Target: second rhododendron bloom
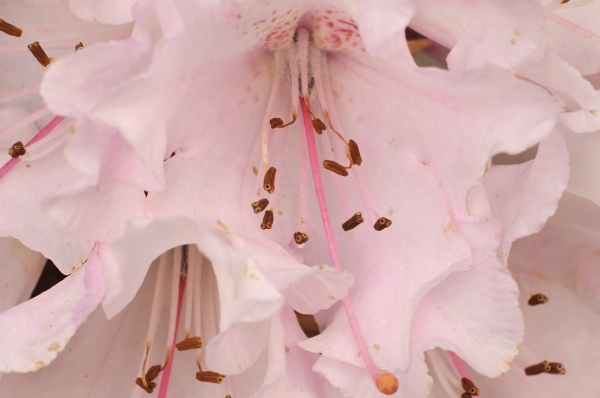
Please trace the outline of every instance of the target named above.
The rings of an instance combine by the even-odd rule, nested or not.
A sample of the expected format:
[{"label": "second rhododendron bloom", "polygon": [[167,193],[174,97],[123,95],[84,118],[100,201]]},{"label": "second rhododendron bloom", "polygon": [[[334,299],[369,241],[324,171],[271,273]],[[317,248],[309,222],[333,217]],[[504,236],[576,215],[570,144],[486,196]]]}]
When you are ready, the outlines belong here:
[{"label": "second rhododendron bloom", "polygon": [[[152,55],[124,52],[135,40],[92,46],[57,63],[47,75],[42,91],[50,107],[57,113],[85,118],[116,127],[165,190],[149,187],[146,215],[158,218],[180,215],[226,225],[244,241],[245,249],[262,265],[272,264],[275,252],[282,260],[291,256],[309,265],[327,262],[351,271],[358,279],[322,338],[304,347],[331,359],[330,372],[321,372],[347,396],[375,396],[377,390],[409,397],[425,393],[429,384],[419,353],[434,341],[412,343],[410,329],[418,302],[434,286],[455,271],[466,271],[479,261],[471,253],[494,248],[463,235],[454,223],[472,221],[466,210],[465,195],[485,172],[490,157],[499,152],[516,153],[532,145],[549,132],[560,109],[557,102],[542,90],[490,66],[464,75],[437,70],[420,70],[412,63],[402,34],[412,12],[411,6],[362,3],[359,11],[329,4],[232,4],[208,8],[196,2],[174,1],[173,8],[157,7],[156,14],[165,38],[147,49]],[[504,370],[520,339],[516,331],[476,368],[491,377]],[[97,84],[102,70],[117,70],[128,78],[106,80],[107,85]],[[455,340],[454,347],[465,353],[473,349],[468,341]],[[520,331],[519,313],[511,312],[510,325]],[[336,368],[354,368],[340,377]],[[423,328],[437,328],[433,317]],[[71,79],[74,68],[81,72],[77,79]]]}]

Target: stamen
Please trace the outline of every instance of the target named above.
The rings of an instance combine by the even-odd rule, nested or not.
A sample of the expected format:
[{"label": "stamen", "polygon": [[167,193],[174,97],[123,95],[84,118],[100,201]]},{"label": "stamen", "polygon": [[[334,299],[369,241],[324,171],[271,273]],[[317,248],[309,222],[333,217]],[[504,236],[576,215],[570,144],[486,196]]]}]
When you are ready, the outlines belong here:
[{"label": "stamen", "polygon": [[13,123],[0,129],[0,135],[4,135],[17,130],[22,127],[32,123],[37,120],[50,113],[50,111],[46,106],[40,109]]},{"label": "stamen", "polygon": [[381,231],[391,226],[392,225],[392,221],[384,217],[382,217],[378,219],[374,225],[374,229],[377,231]]},{"label": "stamen", "polygon": [[[186,301],[185,306],[185,317],[184,340],[176,344],[176,346],[179,351],[189,349],[196,348],[198,341],[191,340],[191,323],[193,304],[194,286],[194,274],[196,270],[193,261],[193,257],[195,257],[195,251],[187,245],[183,247],[186,248],[184,256],[186,257],[187,271],[186,281],[190,281],[192,283],[186,283],[186,287],[185,297]],[[201,348],[202,341],[200,339],[199,343]]]},{"label": "stamen", "polygon": [[342,228],[344,231],[348,231],[353,229],[364,222],[364,219],[361,212],[356,212],[351,218],[342,224]]},{"label": "stamen", "polygon": [[[319,165],[314,136],[311,126],[311,118],[308,112],[306,104],[301,101],[301,107],[309,156],[315,189],[321,215],[324,230],[333,266],[337,269],[343,271],[338,254],[325,196]],[[398,382],[394,375],[386,372],[380,374],[375,365],[361,331],[349,296],[347,293],[343,299],[343,303],[347,318],[362,359],[368,372],[380,391],[386,394],[391,394],[395,393],[398,387]]]},{"label": "stamen", "polygon": [[200,371],[196,373],[196,379],[202,382],[208,382],[217,384],[221,384],[226,376],[215,372],[209,371]]},{"label": "stamen", "polygon": [[438,350],[434,349],[429,351],[426,353],[429,358],[431,364],[439,382],[444,390],[448,396],[452,397],[456,396],[457,392],[454,388],[458,389],[459,384],[460,384],[458,379],[455,375],[449,368]]},{"label": "stamen", "polygon": [[461,394],[461,398],[471,398],[473,397],[469,394],[465,392]]},{"label": "stamen", "polygon": [[[466,379],[470,380],[470,376],[464,364],[457,354],[449,350],[449,354],[453,363],[458,371],[458,372],[461,377],[461,385],[462,383],[462,379]],[[463,387],[464,389],[464,384]],[[478,393],[479,395],[479,390]]]},{"label": "stamen", "polygon": [[362,158],[357,144],[352,138],[349,142],[349,150],[353,166],[354,165],[360,166],[362,163]]},{"label": "stamen", "polygon": [[261,199],[252,203],[252,207],[254,211],[255,214],[258,214],[264,210],[269,204],[269,200],[265,198],[263,199]]},{"label": "stamen", "polygon": [[[194,299],[193,297],[194,305],[194,331],[195,335],[199,336],[202,334],[201,327],[201,278],[203,263],[203,255],[198,256],[196,255],[197,251],[195,245],[191,245],[190,250],[190,254],[195,253],[190,261],[190,265],[196,262],[196,259],[198,259],[196,266],[196,270],[194,273],[194,280],[189,282],[194,283]],[[201,351],[199,350],[196,356],[196,361],[200,367]]]},{"label": "stamen", "polygon": [[539,293],[538,294],[532,295],[528,301],[529,306],[535,306],[540,304],[544,304],[549,301],[548,297],[543,294]]},{"label": "stamen", "polygon": [[264,230],[267,229],[271,229],[274,221],[274,216],[272,211],[271,210],[267,210],[264,215],[263,220],[260,227]]},{"label": "stamen", "polygon": [[294,239],[297,245],[301,245],[305,244],[308,240],[308,235],[305,233],[301,232],[298,232],[294,233]]},{"label": "stamen", "polygon": [[7,22],[2,19],[0,19],[0,31],[1,31],[9,35],[16,37],[21,37],[22,33],[21,29]]},{"label": "stamen", "polygon": [[135,380],[135,384],[139,386],[148,393],[151,394],[156,386],[156,383],[154,382],[147,382],[146,386],[145,384],[144,386],[143,379],[139,377]]},{"label": "stamen", "polygon": [[530,376],[531,375],[538,375],[538,374],[550,372],[551,368],[551,367],[548,361],[542,361],[540,363],[526,367],[524,371],[526,375]]},{"label": "stamen", "polygon": [[333,172],[341,176],[348,176],[348,173],[347,168],[334,161],[330,160],[324,160],[323,163],[323,167],[328,170]]},{"label": "stamen", "polygon": [[600,44],[600,37],[594,33],[578,25],[556,15],[552,13],[546,13],[545,15],[547,19],[556,23],[584,37],[591,40],[596,43]]},{"label": "stamen", "polygon": [[51,61],[37,40],[31,44],[28,45],[28,48],[41,65],[45,67],[49,65]]},{"label": "stamen", "polygon": [[26,153],[26,149],[25,149],[23,144],[21,141],[17,141],[16,143],[11,146],[11,148],[9,148],[8,153],[12,158],[18,158]]},{"label": "stamen", "polygon": [[567,372],[566,371],[562,363],[554,362],[550,362],[549,364],[551,369],[548,372],[548,373],[553,374],[564,374]]},{"label": "stamen", "polygon": [[[26,147],[34,143],[39,141],[45,137],[60,123],[64,120],[64,117],[58,116],[53,119],[32,138],[25,146]],[[20,162],[20,158],[12,158],[0,168],[0,179],[2,178]]]},{"label": "stamen", "polygon": [[11,101],[15,99],[33,92],[35,92],[39,90],[41,84],[39,83],[35,83],[24,87],[19,90],[11,92],[1,97],[0,98],[0,103]]},{"label": "stamen", "polygon": [[275,188],[275,184],[276,168],[274,167],[270,167],[265,174],[264,178],[263,189],[269,193],[271,194],[274,192]]},{"label": "stamen", "polygon": [[461,380],[461,384],[465,392],[470,395],[479,395],[479,390],[469,378],[463,377]]},{"label": "stamen", "polygon": [[302,98],[306,107],[310,110],[309,102],[308,99],[309,95],[308,84],[309,79],[308,74],[308,59],[309,43],[310,35],[309,31],[305,28],[299,28],[297,31],[298,42],[297,42],[300,65],[300,72],[301,78],[300,78],[302,93]]},{"label": "stamen", "polygon": [[275,52],[274,55],[275,59],[276,71],[275,78],[267,105],[264,118],[263,119],[261,137],[262,135],[262,141],[261,145],[262,149],[262,158],[263,166],[265,171],[269,169],[268,152],[268,136],[267,138],[268,126],[271,126],[270,120],[270,116],[273,110],[274,102],[278,94],[281,83],[281,78],[283,70],[283,63],[279,52]]},{"label": "stamen", "polygon": [[[180,318],[184,292],[186,283],[186,279],[180,276],[181,264],[176,262],[174,265],[173,277],[178,276],[178,284],[174,279],[172,285],[178,292],[176,304],[176,313],[174,319],[171,313],[171,320],[169,324],[169,330],[167,342],[167,347],[170,341],[171,345],[167,350],[165,357],[166,365],[162,368],[164,369],[159,391],[157,398],[166,398],[167,394],[171,371],[173,364],[172,355],[174,351],[176,342],[176,337],[178,330],[178,326]],[[177,253],[177,249],[181,249],[180,247],[175,249],[175,253]],[[175,260],[178,256],[174,256]],[[172,306],[170,310],[174,310]],[[173,297],[173,291],[172,293],[172,299]]]},{"label": "stamen", "polygon": [[80,42],[75,45],[75,50],[76,52],[84,48],[84,46],[82,42]]}]

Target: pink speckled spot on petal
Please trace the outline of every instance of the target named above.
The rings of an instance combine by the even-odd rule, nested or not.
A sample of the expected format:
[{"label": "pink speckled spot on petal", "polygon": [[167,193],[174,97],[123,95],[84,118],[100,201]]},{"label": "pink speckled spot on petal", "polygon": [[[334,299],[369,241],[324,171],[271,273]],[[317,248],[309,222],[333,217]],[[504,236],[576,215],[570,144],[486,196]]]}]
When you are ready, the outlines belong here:
[{"label": "pink speckled spot on petal", "polygon": [[292,40],[297,27],[300,16],[301,13],[297,10],[289,10],[284,14],[278,16],[278,10],[274,9],[270,14],[266,14],[264,19],[259,20],[252,25],[259,39],[259,44],[268,48],[275,49],[287,46]]},{"label": "pink speckled spot on petal", "polygon": [[342,11],[333,9],[327,9],[315,14],[312,18],[315,42],[317,46],[325,50],[340,50],[357,53],[364,53],[365,49],[362,39],[358,30],[358,24],[346,13]]}]

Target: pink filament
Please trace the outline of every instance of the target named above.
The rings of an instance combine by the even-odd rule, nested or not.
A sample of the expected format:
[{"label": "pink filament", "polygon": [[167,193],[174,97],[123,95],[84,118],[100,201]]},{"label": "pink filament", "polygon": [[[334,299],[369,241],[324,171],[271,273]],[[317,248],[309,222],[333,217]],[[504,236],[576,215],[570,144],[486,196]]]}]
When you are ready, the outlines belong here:
[{"label": "pink filament", "polygon": [[[56,116],[44,127],[28,142],[25,144],[25,148],[30,145],[39,141],[45,137],[61,122],[66,118],[62,116]],[[0,179],[2,178],[16,166],[20,162],[20,158],[12,158],[0,168]]]},{"label": "pink filament", "polygon": [[471,379],[469,374],[464,364],[460,358],[457,354],[449,350],[449,354],[454,364],[458,371],[461,378],[466,378]]},{"label": "pink filament", "polygon": [[547,13],[546,16],[547,19],[556,23],[574,32],[599,44],[600,44],[600,37],[594,33],[578,25],[556,15],[552,13]]},{"label": "pink filament", "polygon": [[[342,268],[337,249],[326,202],[322,180],[320,172],[318,159],[311,119],[306,107],[305,101],[300,101],[307,142],[309,156],[314,184],[320,210],[323,225],[333,266],[341,272]],[[349,295],[347,293],[343,299],[344,308],[355,340],[361,356],[370,375],[373,381],[376,382],[379,374],[368,349],[355,314],[353,308]]]},{"label": "pink filament", "polygon": [[[179,290],[178,297],[177,314],[175,324],[175,332],[173,338],[170,354],[167,365],[162,373],[158,395],[158,398],[166,398],[173,362],[174,354],[176,347],[177,335],[181,312],[183,299],[186,283],[186,278],[181,275],[179,283]],[[179,266],[176,263],[175,266]]]}]

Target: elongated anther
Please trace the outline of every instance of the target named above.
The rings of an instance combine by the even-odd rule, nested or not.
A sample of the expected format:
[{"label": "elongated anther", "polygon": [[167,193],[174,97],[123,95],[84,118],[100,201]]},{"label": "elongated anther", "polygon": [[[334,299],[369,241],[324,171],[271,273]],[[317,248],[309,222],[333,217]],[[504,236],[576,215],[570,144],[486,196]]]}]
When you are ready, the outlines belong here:
[{"label": "elongated anther", "polygon": [[320,119],[316,118],[314,119],[312,119],[312,124],[315,131],[318,135],[320,135],[326,130],[326,126]]},{"label": "elongated anther", "polygon": [[296,120],[297,117],[294,113],[292,120],[288,123],[284,124],[283,119],[279,118],[272,118],[270,121],[270,125],[272,129],[280,128],[284,128],[293,124]]},{"label": "elongated anther", "polygon": [[207,371],[200,371],[196,373],[196,379],[202,382],[208,382],[217,384],[221,384],[226,376],[218,373],[217,372]]},{"label": "elongated anther", "polygon": [[78,51],[84,48],[84,46],[82,42],[80,42],[75,45],[75,51]]},{"label": "elongated anther", "polygon": [[299,232],[295,232],[297,233],[294,233],[294,239],[296,243],[296,244],[300,245],[305,243],[308,241],[308,237],[306,233]]},{"label": "elongated anther", "polygon": [[269,200],[267,199],[261,199],[258,201],[256,201],[252,203],[252,207],[254,211],[255,214],[259,214],[261,212],[268,206],[269,202]]},{"label": "elongated anther", "polygon": [[529,376],[530,375],[536,375],[547,372],[546,373],[551,371],[551,367],[548,361],[543,361],[539,363],[525,368],[525,374]]},{"label": "elongated anther", "polygon": [[360,166],[362,163],[362,158],[357,144],[353,139],[349,140],[349,150],[353,166],[354,165]]},{"label": "elongated anther", "polygon": [[387,395],[391,395],[397,392],[399,385],[398,379],[392,374],[387,372],[379,375],[376,381],[376,385],[379,391]]},{"label": "elongated anther", "polygon": [[148,393],[151,394],[156,386],[156,383],[154,382],[148,382],[148,385],[146,386],[144,385],[141,377],[138,377],[135,382],[135,384],[142,388],[144,390]]},{"label": "elongated anther", "polygon": [[548,372],[548,373],[553,374],[564,374],[567,372],[566,371],[563,364],[558,362],[551,362],[549,363],[550,369]]},{"label": "elongated anther", "polygon": [[264,179],[263,186],[264,190],[270,193],[271,194],[274,192],[275,188],[275,182],[276,170],[274,167],[270,167],[265,174]]},{"label": "elongated anther", "polygon": [[23,31],[19,28],[1,19],[0,20],[0,31],[1,31],[9,35],[16,37],[21,37]]},{"label": "elongated anther", "polygon": [[178,351],[183,351],[193,349],[202,348],[202,341],[201,337],[190,337],[176,344],[176,347]]},{"label": "elongated anther", "polygon": [[364,219],[361,212],[356,212],[351,218],[342,224],[342,227],[344,231],[348,231],[353,229],[364,222]]},{"label": "elongated anther", "polygon": [[460,398],[471,398],[473,397],[469,394],[465,392],[463,393],[462,393]]},{"label": "elongated anther", "polygon": [[346,168],[338,163],[334,161],[328,160],[324,160],[323,162],[323,166],[324,168],[337,174],[343,176],[348,176],[348,172]]},{"label": "elongated anther", "polygon": [[267,210],[263,216],[263,220],[261,224],[261,229],[265,230],[266,229],[271,229],[274,220],[274,216],[272,211],[271,210]]},{"label": "elongated anther", "polygon": [[479,390],[471,380],[465,377],[464,376],[461,380],[461,384],[464,391],[469,394],[472,395],[479,395]]},{"label": "elongated anther", "polygon": [[26,153],[26,149],[25,149],[23,144],[21,141],[17,141],[16,143],[11,146],[11,148],[9,148],[8,153],[12,158],[17,158],[25,154]]},{"label": "elongated anther", "polygon": [[49,65],[51,61],[37,40],[31,44],[28,45],[28,48],[41,65],[45,67]]},{"label": "elongated anther", "polygon": [[384,217],[381,217],[376,221],[374,225],[374,229],[377,231],[381,231],[391,226],[392,225],[392,221]]},{"label": "elongated anther", "polygon": [[544,304],[548,301],[548,297],[543,294],[539,293],[531,296],[529,300],[528,299],[528,304],[531,306],[539,305],[540,304]]}]

